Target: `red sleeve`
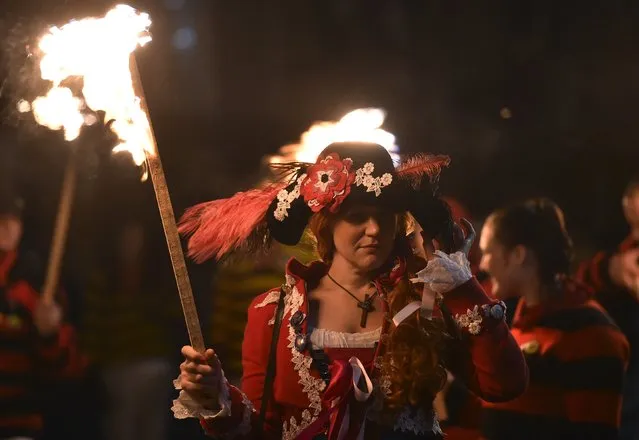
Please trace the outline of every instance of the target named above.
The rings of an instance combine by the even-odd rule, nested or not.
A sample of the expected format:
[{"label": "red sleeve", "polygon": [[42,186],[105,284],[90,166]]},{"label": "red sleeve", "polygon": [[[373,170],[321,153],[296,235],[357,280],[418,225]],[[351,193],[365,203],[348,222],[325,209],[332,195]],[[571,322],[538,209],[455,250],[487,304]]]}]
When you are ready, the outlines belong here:
[{"label": "red sleeve", "polygon": [[[458,351],[449,368],[454,375],[462,380],[473,393],[484,400],[491,402],[500,402],[512,400],[524,392],[528,383],[528,370],[525,360],[517,343],[511,334],[504,320],[496,320],[488,318],[484,318],[481,324],[481,330],[479,334],[473,335],[462,329],[462,349]],[[493,303],[483,290],[474,277],[467,282],[444,295],[443,303],[454,317],[464,314],[478,306]]]},{"label": "red sleeve", "polygon": [[202,420],[202,424],[207,434],[214,437],[222,435],[228,438],[245,439],[272,439],[281,438],[282,422],[272,404],[267,411],[263,434],[255,432],[253,428],[258,420],[273,330],[273,326],[267,323],[275,315],[276,303],[257,308],[256,305],[263,301],[267,294],[263,294],[257,297],[251,304],[248,311],[248,320],[245,330],[242,348],[242,359],[243,373],[241,389],[230,386],[230,395],[232,403],[230,416],[211,419]]},{"label": "red sleeve", "polygon": [[44,367],[44,374],[53,379],[70,379],[79,377],[83,374],[88,364],[88,358],[79,351],[77,343],[77,336],[75,330],[71,325],[64,323],[56,334],[49,337],[38,337],[36,342],[38,355]]},{"label": "red sleeve", "polygon": [[[33,328],[35,352],[40,370],[45,377],[52,379],[76,377],[82,373],[87,363],[86,357],[82,356],[78,349],[75,329],[69,323],[62,323],[61,327],[55,334],[48,336],[41,336],[35,328]],[[32,317],[40,296],[27,281],[20,281],[13,284],[9,292],[9,297],[27,311],[30,317]]]},{"label": "red sleeve", "polygon": [[[622,287],[616,285],[611,279],[609,273],[609,266],[610,260],[614,253],[601,251],[597,253],[590,259],[579,264],[575,278],[590,287],[595,293],[597,299],[604,301],[612,299],[614,295],[621,293],[621,290],[627,290]],[[636,244],[632,236],[629,236],[620,244],[615,252],[624,252],[633,248]],[[629,296],[634,298],[634,294]]]},{"label": "red sleeve", "polygon": [[576,274],[577,279],[587,285],[596,292],[597,296],[598,295],[608,290],[612,285],[608,272],[608,267],[611,255],[605,252],[598,252],[594,257],[579,264]]}]

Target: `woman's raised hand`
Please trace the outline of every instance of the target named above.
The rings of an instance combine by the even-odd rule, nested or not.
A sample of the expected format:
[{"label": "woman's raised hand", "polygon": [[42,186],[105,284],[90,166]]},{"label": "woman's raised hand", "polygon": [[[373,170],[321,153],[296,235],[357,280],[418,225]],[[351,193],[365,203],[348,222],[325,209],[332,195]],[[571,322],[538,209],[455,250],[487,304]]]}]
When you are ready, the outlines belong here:
[{"label": "woman's raised hand", "polygon": [[427,260],[433,259],[436,250],[440,250],[446,253],[451,254],[457,252],[463,252],[467,258],[476,236],[476,233],[471,223],[466,218],[460,219],[461,226],[456,223],[452,223],[452,229],[446,237],[438,236],[434,240],[430,239],[422,232],[423,242],[423,247]]},{"label": "woman's raised hand", "polygon": [[475,230],[471,222],[464,218],[460,219],[461,226],[455,223],[453,227],[454,231],[454,237],[455,249],[452,251],[454,252],[462,251],[468,258],[469,253],[471,249],[476,236]]}]

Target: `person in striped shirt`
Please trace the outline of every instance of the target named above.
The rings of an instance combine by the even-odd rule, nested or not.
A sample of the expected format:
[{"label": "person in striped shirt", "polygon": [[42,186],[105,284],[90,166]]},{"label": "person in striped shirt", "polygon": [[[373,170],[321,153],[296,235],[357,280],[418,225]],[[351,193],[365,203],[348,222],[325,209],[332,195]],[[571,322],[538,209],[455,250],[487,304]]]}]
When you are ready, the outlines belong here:
[{"label": "person in striped shirt", "polygon": [[17,250],[22,234],[22,202],[12,191],[0,186],[0,440],[21,439],[37,439],[43,432],[43,403],[53,381],[72,376],[81,370],[83,359],[76,349],[74,328],[64,322],[62,307],[54,302],[49,304],[42,301],[38,292],[24,274],[25,260],[19,257]]},{"label": "person in striped shirt", "polygon": [[481,438],[490,440],[561,439],[617,439],[619,429],[624,375],[629,357],[629,345],[624,335],[600,305],[594,300],[588,287],[568,277],[573,244],[565,228],[563,213],[555,203],[547,199],[532,199],[492,213],[485,222],[480,239],[482,254],[480,268],[490,275],[494,297],[503,300],[519,297],[510,328],[525,357],[530,371],[529,387],[521,396],[508,402],[488,403],[462,391],[454,380],[447,391],[457,399],[447,399],[448,403],[456,403],[454,408],[448,408],[456,423],[463,426],[479,428]]},{"label": "person in striped shirt", "polygon": [[601,251],[595,254],[592,258],[581,263],[577,272],[577,278],[589,285],[595,292],[598,300],[619,326],[626,336],[631,348],[631,354],[624,387],[624,399],[622,411],[622,419],[619,439],[624,440],[634,440],[639,438],[639,174],[628,183],[622,197],[623,212],[630,230],[628,235],[613,252]]},{"label": "person in striped shirt", "polygon": [[489,439],[536,438],[612,439],[617,437],[621,410],[623,380],[629,357],[629,347],[626,338],[600,305],[594,301],[588,288],[566,276],[569,270],[573,244],[566,230],[562,210],[549,199],[534,199],[495,212],[488,219],[483,229],[480,244],[483,255],[480,265],[492,277],[493,293],[497,298],[520,297],[512,322],[512,332],[526,358],[530,371],[530,386],[523,395],[509,402],[496,404],[484,403],[482,413],[482,434]]}]

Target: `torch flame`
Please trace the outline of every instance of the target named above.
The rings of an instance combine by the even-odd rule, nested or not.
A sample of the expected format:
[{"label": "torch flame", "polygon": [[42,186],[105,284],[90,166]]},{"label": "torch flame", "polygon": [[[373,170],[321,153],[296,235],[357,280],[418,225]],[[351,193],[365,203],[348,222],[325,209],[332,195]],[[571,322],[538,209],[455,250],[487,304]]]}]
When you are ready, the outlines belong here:
[{"label": "torch flame", "polygon": [[58,130],[64,127],[64,133],[66,141],[71,141],[77,137],[84,122],[84,118],[81,111],[84,107],[82,100],[74,96],[70,89],[62,87],[54,87],[44,96],[36,98],[32,103],[31,107],[37,122],[54,130]]},{"label": "torch flame", "polygon": [[397,160],[399,148],[395,143],[395,136],[381,128],[386,115],[383,110],[375,108],[365,108],[351,111],[336,122],[320,122],[313,125],[302,135],[299,143],[287,145],[281,148],[278,155],[269,158],[270,163],[295,162],[315,162],[320,152],[327,146],[335,142],[367,142],[379,144],[388,150],[393,160]]},{"label": "torch flame", "polygon": [[[139,13],[128,5],[117,5],[102,18],[90,18],[72,21],[61,27],[52,27],[41,39],[38,46],[42,54],[40,63],[41,77],[53,83],[46,95],[36,98],[30,106],[37,122],[53,130],[63,129],[67,142],[78,138],[82,125],[91,125],[96,120],[91,111],[105,111],[105,121],[114,120],[111,128],[121,142],[113,151],[128,151],[137,165],[141,165],[145,159],[145,152],[155,154],[154,143],[152,139],[150,123],[139,98],[135,94],[130,66],[130,55],[136,48],[144,45],[151,40],[148,30],[151,23],[148,13]],[[82,97],[75,97],[70,89],[61,86],[62,81],[79,77],[83,80]],[[21,107],[26,110],[26,105],[22,102]]]}]

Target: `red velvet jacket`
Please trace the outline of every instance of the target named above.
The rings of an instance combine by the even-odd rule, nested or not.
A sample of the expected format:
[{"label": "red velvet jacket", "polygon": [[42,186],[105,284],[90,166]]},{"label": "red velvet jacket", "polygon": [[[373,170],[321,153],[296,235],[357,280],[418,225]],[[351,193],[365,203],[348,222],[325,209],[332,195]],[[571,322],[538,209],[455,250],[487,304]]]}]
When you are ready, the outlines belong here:
[{"label": "red velvet jacket", "polygon": [[[314,369],[310,368],[312,359],[307,352],[298,352],[293,345],[295,333],[289,319],[298,310],[308,315],[306,282],[324,276],[327,267],[320,263],[314,263],[307,267],[292,259],[287,266],[285,308],[278,344],[273,402],[268,408],[264,433],[258,433],[251,429],[258,418],[273,329],[273,321],[280,289],[274,289],[257,297],[250,306],[243,345],[243,374],[241,390],[229,385],[230,397],[232,403],[230,416],[201,420],[204,427],[209,435],[246,439],[293,439],[322,413],[325,384]],[[497,402],[513,399],[524,392],[528,381],[528,370],[521,352],[504,322],[485,319],[480,334],[474,335],[464,332],[463,340],[464,350],[456,365],[446,366],[466,381],[467,386],[485,400]],[[474,278],[445,294],[443,302],[453,315],[463,315],[476,306],[492,303]],[[375,348],[367,349],[327,349],[329,356],[334,363],[331,367],[332,374],[336,371],[336,360],[356,356],[360,359],[375,382]],[[413,428],[419,424],[409,416],[406,420],[398,421],[394,427]],[[375,429],[366,425],[366,438],[380,438],[383,428]],[[381,333],[388,332],[388,319]],[[437,427],[435,419],[426,428]],[[430,433],[419,438],[437,438]],[[303,324],[303,332],[307,332],[306,319]],[[412,431],[419,434],[419,429]]]}]

